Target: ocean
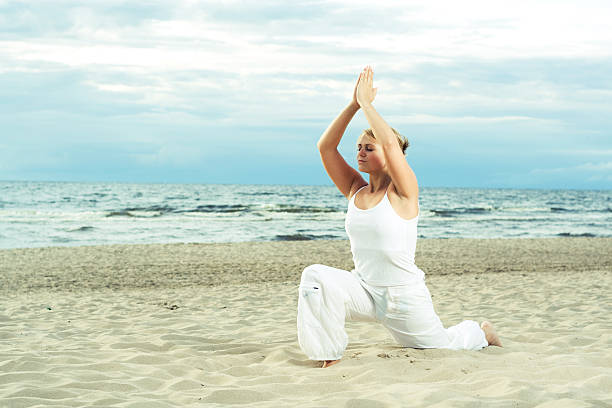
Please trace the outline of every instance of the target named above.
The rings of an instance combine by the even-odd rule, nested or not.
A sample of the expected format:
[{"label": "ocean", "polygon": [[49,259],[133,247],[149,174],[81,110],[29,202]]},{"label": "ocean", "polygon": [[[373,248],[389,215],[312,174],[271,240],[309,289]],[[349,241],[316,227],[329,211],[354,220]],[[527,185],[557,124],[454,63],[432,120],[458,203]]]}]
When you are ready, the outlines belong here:
[{"label": "ocean", "polygon": [[[332,186],[268,185],[165,184],[89,183],[0,181],[0,248],[21,248],[55,246],[197,242],[275,241],[331,239],[347,239],[344,227],[347,200]],[[612,191],[507,189],[453,188],[420,188],[419,238],[529,238],[552,237],[612,237]]]}]

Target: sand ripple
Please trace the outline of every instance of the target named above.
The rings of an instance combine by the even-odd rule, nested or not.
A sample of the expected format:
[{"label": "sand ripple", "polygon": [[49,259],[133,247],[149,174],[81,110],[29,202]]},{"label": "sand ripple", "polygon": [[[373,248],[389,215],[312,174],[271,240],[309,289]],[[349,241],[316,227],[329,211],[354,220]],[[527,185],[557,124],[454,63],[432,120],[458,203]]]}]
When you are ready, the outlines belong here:
[{"label": "sand ripple", "polygon": [[486,318],[495,323],[506,347],[472,352],[399,348],[383,328],[374,323],[348,323],[350,345],[341,363],[328,369],[319,369],[301,353],[296,340],[296,283],[253,282],[189,288],[74,291],[45,291],[17,293],[0,301],[0,407],[71,407],[94,406],[133,407],[215,407],[238,406],[261,407],[389,407],[412,406],[443,407],[603,407],[612,405],[612,272],[598,270],[587,272],[513,272],[434,275],[427,279],[437,310],[446,326],[467,318],[478,320]]}]

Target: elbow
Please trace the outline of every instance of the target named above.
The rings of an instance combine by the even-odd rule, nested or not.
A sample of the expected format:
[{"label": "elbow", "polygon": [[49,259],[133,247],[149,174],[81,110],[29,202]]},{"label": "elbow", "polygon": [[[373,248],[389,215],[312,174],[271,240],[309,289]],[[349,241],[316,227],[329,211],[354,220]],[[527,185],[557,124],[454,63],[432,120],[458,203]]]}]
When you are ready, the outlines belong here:
[{"label": "elbow", "polygon": [[384,152],[390,152],[397,149],[398,148],[401,150],[397,141],[398,140],[387,140],[381,144],[382,147]]},{"label": "elbow", "polygon": [[330,148],[329,144],[325,143],[320,140],[317,143],[317,147],[318,151],[322,151],[329,150]]},{"label": "elbow", "polygon": [[388,149],[397,144],[397,141],[390,138],[388,138],[383,142],[381,144],[384,149]]}]

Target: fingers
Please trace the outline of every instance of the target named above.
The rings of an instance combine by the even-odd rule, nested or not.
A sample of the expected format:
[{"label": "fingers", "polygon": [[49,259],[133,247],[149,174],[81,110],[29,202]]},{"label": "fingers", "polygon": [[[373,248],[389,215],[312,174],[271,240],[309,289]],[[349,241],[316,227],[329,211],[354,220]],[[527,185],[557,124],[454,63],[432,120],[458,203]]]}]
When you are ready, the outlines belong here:
[{"label": "fingers", "polygon": [[373,72],[372,67],[368,64],[359,75],[359,77],[356,88],[355,92],[355,96],[358,100],[361,98],[369,99],[373,100],[375,97],[377,92],[377,88],[373,88]]},{"label": "fingers", "polygon": [[360,79],[362,78],[367,81],[370,82],[373,80],[373,71],[371,66],[369,65],[367,65],[364,69],[360,75]]},{"label": "fingers", "polygon": [[364,84],[368,82],[368,74],[366,70],[364,68],[364,70],[360,75],[359,82]]}]

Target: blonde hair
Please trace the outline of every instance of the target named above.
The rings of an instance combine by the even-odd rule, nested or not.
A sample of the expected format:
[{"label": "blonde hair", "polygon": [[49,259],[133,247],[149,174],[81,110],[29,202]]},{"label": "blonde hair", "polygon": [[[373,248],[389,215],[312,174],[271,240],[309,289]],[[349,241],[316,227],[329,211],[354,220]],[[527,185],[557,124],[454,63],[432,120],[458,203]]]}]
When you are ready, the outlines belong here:
[{"label": "blonde hair", "polygon": [[[395,129],[391,127],[391,129],[396,136],[398,142],[400,147],[402,150],[403,154],[405,154],[406,150],[409,146],[410,145],[408,140]],[[372,129],[368,127],[368,129],[363,130],[363,134],[364,134],[370,137],[375,140],[376,140]]]}]

